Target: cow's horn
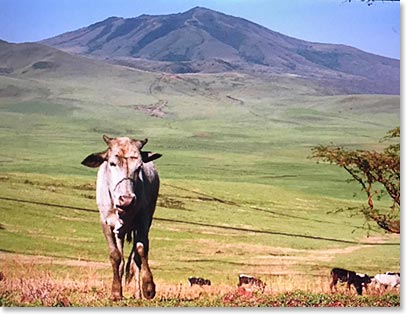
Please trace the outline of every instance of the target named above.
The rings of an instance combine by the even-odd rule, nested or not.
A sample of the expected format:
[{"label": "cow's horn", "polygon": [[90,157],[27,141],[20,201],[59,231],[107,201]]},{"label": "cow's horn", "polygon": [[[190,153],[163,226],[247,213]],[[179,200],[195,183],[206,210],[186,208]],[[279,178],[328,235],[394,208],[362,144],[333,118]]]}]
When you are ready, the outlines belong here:
[{"label": "cow's horn", "polygon": [[108,137],[107,135],[103,135],[103,139],[107,145],[110,145],[110,143],[112,139],[113,138]]},{"label": "cow's horn", "polygon": [[148,139],[146,138],[143,140],[139,140],[137,141],[137,145],[139,149],[143,148],[144,146],[148,141]]}]

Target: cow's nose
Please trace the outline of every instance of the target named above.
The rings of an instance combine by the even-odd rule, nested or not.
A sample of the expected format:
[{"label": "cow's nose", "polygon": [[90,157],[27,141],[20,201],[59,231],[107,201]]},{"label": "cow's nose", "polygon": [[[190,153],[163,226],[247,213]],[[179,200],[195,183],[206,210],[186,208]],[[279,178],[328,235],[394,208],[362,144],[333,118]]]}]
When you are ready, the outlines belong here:
[{"label": "cow's nose", "polygon": [[129,206],[133,201],[135,197],[135,195],[134,194],[131,194],[127,195],[123,195],[119,196],[119,206],[124,207]]}]

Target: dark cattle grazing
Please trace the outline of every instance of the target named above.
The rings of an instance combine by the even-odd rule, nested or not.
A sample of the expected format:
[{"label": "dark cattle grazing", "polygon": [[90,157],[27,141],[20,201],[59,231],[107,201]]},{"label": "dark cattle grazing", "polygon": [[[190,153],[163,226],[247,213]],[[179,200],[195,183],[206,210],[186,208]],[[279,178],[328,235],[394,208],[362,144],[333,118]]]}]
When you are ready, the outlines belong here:
[{"label": "dark cattle grazing", "polygon": [[248,286],[257,288],[261,290],[262,291],[264,291],[265,287],[265,284],[259,279],[249,275],[244,274],[240,274],[239,277],[238,287],[246,285]]},{"label": "dark cattle grazing", "polygon": [[190,287],[191,286],[196,285],[202,286],[206,285],[209,286],[211,285],[211,281],[208,279],[206,279],[198,277],[189,277],[188,279]]},{"label": "dark cattle grazing", "polygon": [[[110,259],[113,271],[113,279],[111,293],[111,300],[122,300],[122,278],[124,270],[124,259],[123,255],[124,239],[133,240],[133,246],[126,267],[126,277],[128,281],[135,275],[136,287],[135,298],[141,298],[141,289],[146,299],[152,299],[155,295],[155,284],[148,263],[149,240],[148,235],[156,205],[159,188],[159,177],[152,161],[162,155],[141,151],[148,140],[135,140],[127,137],[109,138],[104,134],[103,138],[108,147],[105,151],[89,155],[82,161],[83,165],[94,168],[99,167],[96,188],[96,199],[101,221],[102,228],[108,245]],[[140,291],[140,275],[142,280],[142,286]]]},{"label": "dark cattle grazing", "polygon": [[362,290],[364,286],[367,290],[367,284],[371,282],[370,276],[366,274],[359,274],[355,272],[344,269],[338,268],[333,268],[330,273],[332,281],[331,280],[330,287],[332,293],[334,287],[337,292],[336,284],[338,283],[338,280],[347,284],[347,288],[349,291],[352,284],[356,290],[358,295],[362,295]]}]

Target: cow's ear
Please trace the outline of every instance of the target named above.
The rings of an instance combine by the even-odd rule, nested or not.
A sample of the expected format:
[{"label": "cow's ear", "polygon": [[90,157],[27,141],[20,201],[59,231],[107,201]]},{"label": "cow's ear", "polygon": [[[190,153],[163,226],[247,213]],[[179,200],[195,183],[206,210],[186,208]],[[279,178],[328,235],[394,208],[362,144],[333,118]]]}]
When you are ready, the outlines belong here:
[{"label": "cow's ear", "polygon": [[106,151],[98,153],[95,153],[91,154],[84,159],[81,163],[82,165],[93,168],[99,167],[106,159],[108,150],[106,150]]},{"label": "cow's ear", "polygon": [[142,161],[145,163],[147,163],[157,159],[163,156],[161,155],[163,154],[148,152],[141,152],[142,157]]}]

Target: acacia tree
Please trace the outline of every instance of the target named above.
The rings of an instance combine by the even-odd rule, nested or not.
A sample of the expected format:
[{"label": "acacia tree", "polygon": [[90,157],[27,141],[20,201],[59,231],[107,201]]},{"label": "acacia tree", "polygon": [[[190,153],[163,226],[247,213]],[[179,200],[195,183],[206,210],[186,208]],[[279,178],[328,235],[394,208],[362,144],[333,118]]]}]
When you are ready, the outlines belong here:
[{"label": "acacia tree", "polygon": [[[351,181],[355,181],[360,184],[367,197],[367,208],[365,205],[360,209],[367,219],[373,219],[379,226],[387,231],[394,233],[400,233],[400,130],[400,126],[389,131],[382,141],[392,141],[393,143],[386,147],[382,152],[359,150],[346,150],[340,147],[319,146],[312,148],[312,157],[338,166],[342,168],[352,177]],[[376,200],[380,200],[385,195],[389,195],[392,204],[386,208],[379,208],[376,205]]]}]

